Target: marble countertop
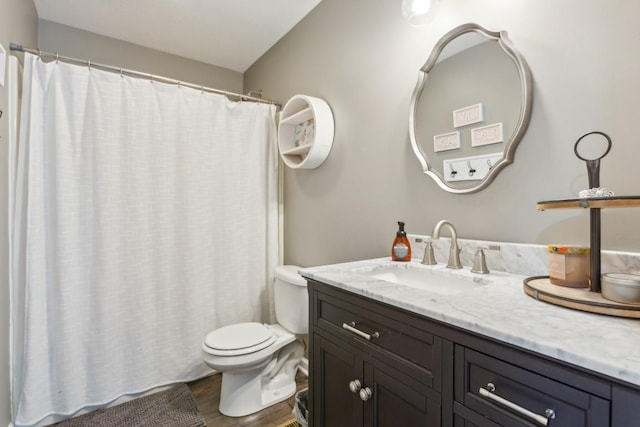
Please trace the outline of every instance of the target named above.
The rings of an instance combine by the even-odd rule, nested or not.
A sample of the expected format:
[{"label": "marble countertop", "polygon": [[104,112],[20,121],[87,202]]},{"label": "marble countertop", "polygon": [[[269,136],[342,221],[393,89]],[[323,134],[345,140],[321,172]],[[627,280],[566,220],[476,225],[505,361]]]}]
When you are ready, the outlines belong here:
[{"label": "marble countertop", "polygon": [[[415,259],[408,263],[393,262],[388,258],[352,262],[301,269],[300,275],[361,295],[479,334],[622,380],[640,386],[640,320],[620,318],[582,312],[538,301],[526,295],[523,290],[523,281],[527,276],[496,272],[483,275],[471,273],[468,267],[458,270],[445,269],[445,265],[425,266]],[[385,267],[421,269],[430,274],[446,276],[456,276],[482,282],[487,284],[453,294],[446,294],[403,285],[373,277],[366,272]]]}]

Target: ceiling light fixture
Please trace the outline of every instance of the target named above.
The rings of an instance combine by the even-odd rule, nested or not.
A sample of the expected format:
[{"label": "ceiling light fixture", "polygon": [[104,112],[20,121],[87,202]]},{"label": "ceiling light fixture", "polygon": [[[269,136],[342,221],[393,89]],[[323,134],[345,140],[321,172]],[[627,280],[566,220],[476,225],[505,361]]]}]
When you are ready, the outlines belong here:
[{"label": "ceiling light fixture", "polygon": [[434,14],[439,0],[402,0],[402,12],[404,17],[412,26],[419,27],[428,24],[431,20]]}]

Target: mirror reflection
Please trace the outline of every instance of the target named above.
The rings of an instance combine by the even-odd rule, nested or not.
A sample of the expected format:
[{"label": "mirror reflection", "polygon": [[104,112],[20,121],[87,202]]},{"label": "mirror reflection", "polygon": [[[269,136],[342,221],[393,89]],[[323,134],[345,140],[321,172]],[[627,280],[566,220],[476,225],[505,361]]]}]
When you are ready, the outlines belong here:
[{"label": "mirror reflection", "polygon": [[426,174],[432,176],[441,188],[454,193],[470,193],[484,189],[500,170],[513,160],[513,153],[528,124],[531,105],[531,90],[530,73],[525,63],[513,49],[504,32],[490,32],[475,24],[467,24],[450,31],[438,42],[426,63],[420,71],[418,82],[412,101],[410,117],[410,133],[412,146]]}]

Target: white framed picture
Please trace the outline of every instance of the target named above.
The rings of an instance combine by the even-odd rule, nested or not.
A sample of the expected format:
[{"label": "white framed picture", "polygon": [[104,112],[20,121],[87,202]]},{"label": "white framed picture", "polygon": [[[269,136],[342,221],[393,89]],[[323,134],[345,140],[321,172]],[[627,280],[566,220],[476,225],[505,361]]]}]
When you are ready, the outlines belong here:
[{"label": "white framed picture", "polygon": [[438,152],[460,148],[460,132],[458,131],[433,136],[434,148],[434,152]]},{"label": "white framed picture", "polygon": [[477,128],[471,129],[471,145],[474,147],[488,145],[503,142],[503,122],[493,124]]},{"label": "white framed picture", "polygon": [[459,109],[453,111],[453,127],[456,128],[464,126],[475,123],[481,122],[484,120],[483,113],[483,107],[481,103],[479,103]]}]

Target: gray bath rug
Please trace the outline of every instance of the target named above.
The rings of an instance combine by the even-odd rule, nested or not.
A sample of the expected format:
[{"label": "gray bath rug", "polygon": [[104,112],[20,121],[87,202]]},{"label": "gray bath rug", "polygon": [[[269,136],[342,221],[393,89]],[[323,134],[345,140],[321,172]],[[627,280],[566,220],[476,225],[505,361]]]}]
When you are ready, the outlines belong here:
[{"label": "gray bath rug", "polygon": [[101,409],[70,419],[54,424],[55,427],[181,427],[202,427],[206,425],[188,386],[184,384],[178,384],[167,390],[142,397],[108,408]]}]

